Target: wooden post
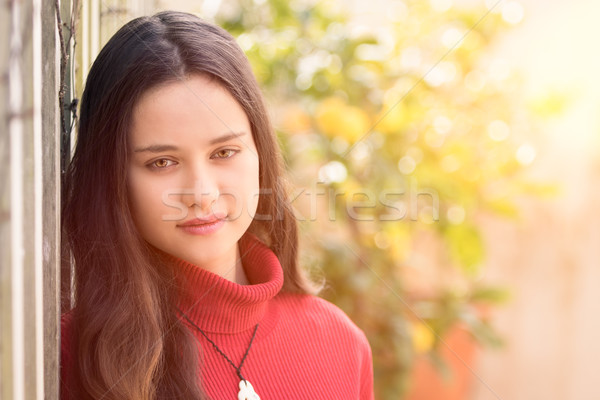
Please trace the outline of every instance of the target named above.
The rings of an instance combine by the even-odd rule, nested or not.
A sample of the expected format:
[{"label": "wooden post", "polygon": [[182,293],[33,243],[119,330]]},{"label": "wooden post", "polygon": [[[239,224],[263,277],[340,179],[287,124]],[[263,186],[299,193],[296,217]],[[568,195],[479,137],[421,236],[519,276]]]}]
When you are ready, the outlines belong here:
[{"label": "wooden post", "polygon": [[[77,27],[72,23],[74,2],[70,0],[62,0],[59,7],[60,17],[60,25],[61,33],[57,31],[59,44],[56,48],[60,49],[57,59],[59,73],[58,77],[59,95],[56,101],[63,102],[59,106],[59,117],[60,147],[60,173],[62,178],[71,159],[71,151],[74,141],[73,136],[75,129],[71,111],[71,103],[76,96],[74,87],[75,65],[74,45],[76,32],[72,32]],[[74,268],[69,251],[62,246],[60,255],[61,259],[60,277],[60,313],[70,310],[73,306],[72,297],[72,284]]]},{"label": "wooden post", "polygon": [[57,30],[54,5],[49,1],[42,1],[41,17],[42,25],[42,84],[40,90],[42,97],[41,101],[42,143],[42,169],[43,181],[42,204],[42,237],[41,250],[43,258],[43,266],[44,360],[44,399],[59,399],[59,371],[60,341],[59,316],[60,306],[60,259],[61,251],[60,230],[60,146],[60,106],[57,101],[58,86],[59,80]]},{"label": "wooden post", "polygon": [[[92,60],[98,54],[103,35],[109,37],[116,28],[134,16],[152,11],[149,2],[137,1],[132,13],[130,1],[119,0],[115,4],[119,6],[105,12],[111,26],[102,28],[102,2],[96,0],[82,1],[83,13],[78,36],[82,52],[80,58],[83,70],[75,71],[71,21],[80,4],[77,0],[7,0],[0,9],[0,152],[0,240],[0,398],[8,400],[59,399],[59,351],[60,340],[59,317],[61,310],[71,308],[71,280],[73,268],[66,255],[67,262],[62,264],[63,274],[61,278],[60,208],[60,183],[61,171],[69,161],[72,141],[70,100],[79,95]],[[60,105],[59,94],[61,76],[64,80],[64,102]],[[65,53],[70,57],[61,75],[61,57]],[[59,30],[63,37],[64,49],[61,53]],[[67,24],[57,25],[58,15]],[[61,301],[61,283],[66,297]],[[60,108],[65,111],[61,120]]]},{"label": "wooden post", "polygon": [[0,159],[3,166],[0,170],[0,317],[0,398],[5,399],[58,399],[58,330],[59,216],[59,168],[57,80],[56,22],[53,2],[38,0],[13,0],[5,3],[0,9],[1,42],[0,67],[2,78],[0,89],[0,119],[2,126],[0,137]]}]

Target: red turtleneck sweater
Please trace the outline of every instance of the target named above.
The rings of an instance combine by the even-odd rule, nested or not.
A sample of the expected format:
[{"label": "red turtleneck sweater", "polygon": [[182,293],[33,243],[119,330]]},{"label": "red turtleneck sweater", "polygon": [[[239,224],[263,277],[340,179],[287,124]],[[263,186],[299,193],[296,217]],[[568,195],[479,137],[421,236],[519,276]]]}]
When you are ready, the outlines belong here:
[{"label": "red turtleneck sweater", "polygon": [[[180,300],[179,308],[238,366],[251,339],[255,326],[259,324],[256,336],[241,371],[262,400],[281,399],[373,399],[373,373],[370,347],[365,336],[339,308],[315,296],[280,292],[283,284],[283,272],[279,261],[273,252],[255,237],[247,236],[240,244],[244,269],[250,284],[240,285],[181,260],[175,262],[194,291]],[[211,399],[237,399],[239,379],[234,368],[225,360],[196,328],[189,326],[203,348],[202,381],[203,387]],[[68,368],[69,330],[69,318],[63,318],[62,347],[63,370]]]}]

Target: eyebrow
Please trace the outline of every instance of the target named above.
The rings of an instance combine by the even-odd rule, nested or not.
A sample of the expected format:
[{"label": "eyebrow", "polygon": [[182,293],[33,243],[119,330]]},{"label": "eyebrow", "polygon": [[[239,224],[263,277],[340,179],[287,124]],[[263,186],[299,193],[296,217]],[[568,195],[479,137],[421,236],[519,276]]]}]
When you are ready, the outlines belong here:
[{"label": "eyebrow", "polygon": [[212,138],[209,142],[210,145],[218,144],[221,143],[226,142],[235,138],[243,136],[247,133],[245,132],[232,132],[213,139]]},{"label": "eyebrow", "polygon": [[[156,144],[134,149],[134,152],[137,153],[145,152],[158,153],[168,151],[176,151],[180,148],[174,145],[164,145]],[[226,142],[233,139],[246,135],[246,132],[232,132],[210,140],[208,145],[213,145]]]},{"label": "eyebrow", "polygon": [[146,147],[134,149],[134,152],[137,153],[145,152],[158,153],[166,151],[175,151],[179,149],[175,146],[171,145],[151,145]]}]

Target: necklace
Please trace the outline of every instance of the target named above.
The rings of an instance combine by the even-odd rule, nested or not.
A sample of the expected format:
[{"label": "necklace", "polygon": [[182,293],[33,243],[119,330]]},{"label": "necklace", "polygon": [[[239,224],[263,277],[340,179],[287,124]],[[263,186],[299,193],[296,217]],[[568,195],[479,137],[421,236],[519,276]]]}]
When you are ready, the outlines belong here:
[{"label": "necklace", "polygon": [[247,357],[257,332],[258,326],[258,322],[255,327],[251,339],[239,366],[236,366],[227,356],[206,334],[203,330],[199,327],[184,313],[178,309],[181,315],[194,327],[200,332],[203,336],[214,348],[219,354],[223,356],[228,363],[233,366],[240,380],[239,385],[238,400],[260,400],[260,398],[253,388],[250,382],[244,378],[241,372],[241,369]]}]

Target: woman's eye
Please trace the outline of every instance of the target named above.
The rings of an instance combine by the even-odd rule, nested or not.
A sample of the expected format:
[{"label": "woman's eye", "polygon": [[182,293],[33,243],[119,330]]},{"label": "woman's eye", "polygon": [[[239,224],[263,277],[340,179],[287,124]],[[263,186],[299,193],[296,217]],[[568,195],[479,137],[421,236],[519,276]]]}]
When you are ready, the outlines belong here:
[{"label": "woman's eye", "polygon": [[239,151],[232,149],[222,149],[214,153],[214,157],[220,159],[226,159],[231,157],[236,153]]},{"label": "woman's eye", "polygon": [[175,164],[175,162],[171,160],[167,159],[159,159],[154,161],[149,164],[149,167],[156,169],[163,169]]}]

